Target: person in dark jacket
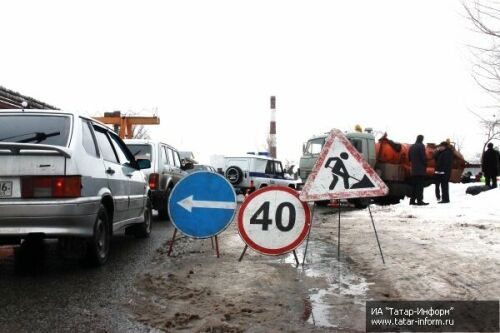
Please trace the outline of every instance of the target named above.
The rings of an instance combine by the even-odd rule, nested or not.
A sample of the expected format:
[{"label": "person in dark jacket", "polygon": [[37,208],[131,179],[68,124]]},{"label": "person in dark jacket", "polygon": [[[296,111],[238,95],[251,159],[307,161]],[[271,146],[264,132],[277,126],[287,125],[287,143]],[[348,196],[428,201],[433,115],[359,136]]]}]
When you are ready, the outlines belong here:
[{"label": "person in dark jacket", "polygon": [[489,142],[488,149],[483,153],[482,162],[482,170],[484,174],[485,178],[486,185],[492,188],[497,188],[497,179],[499,166],[498,165],[499,161],[498,152],[493,149],[493,144]]},{"label": "person in dark jacket", "polygon": [[410,205],[427,205],[429,204],[423,201],[423,196],[424,182],[426,174],[427,162],[425,150],[425,147],[423,143],[424,135],[418,135],[415,144],[412,145],[409,150],[409,159],[411,163],[411,171],[413,192],[410,201]]},{"label": "person in dark jacket", "polygon": [[441,187],[442,199],[439,203],[449,203],[449,182],[451,175],[452,166],[453,160],[453,152],[450,146],[447,142],[442,142],[439,146],[439,152],[436,156],[436,161],[435,176],[438,182],[438,185]]}]

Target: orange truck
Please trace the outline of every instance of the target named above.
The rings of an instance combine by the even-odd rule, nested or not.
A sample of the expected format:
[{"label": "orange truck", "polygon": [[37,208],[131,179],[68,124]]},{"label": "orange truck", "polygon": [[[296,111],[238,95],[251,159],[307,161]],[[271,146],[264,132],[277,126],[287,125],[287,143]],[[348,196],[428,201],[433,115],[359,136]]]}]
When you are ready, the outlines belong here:
[{"label": "orange truck", "polygon": [[[389,192],[387,196],[374,198],[375,202],[381,204],[393,204],[397,203],[406,196],[411,196],[411,164],[409,160],[408,153],[409,149],[412,144],[395,142],[387,138],[386,133],[376,142],[375,138],[370,129],[366,129],[365,132],[357,131],[349,132],[345,134],[348,139],[361,154],[368,163],[379,175],[389,188]],[[328,134],[314,136],[307,141],[303,147],[303,154],[300,159],[299,172],[301,179],[305,182],[312,170],[320,153]],[[465,166],[465,161],[462,155],[452,146],[454,156],[450,181],[454,183],[459,183]],[[434,176],[435,162],[433,155],[437,145],[429,142],[426,146],[427,164],[427,177],[424,184],[428,186],[434,182]],[[368,200],[356,199],[352,199],[353,203],[358,207],[362,207],[367,205]]]}]

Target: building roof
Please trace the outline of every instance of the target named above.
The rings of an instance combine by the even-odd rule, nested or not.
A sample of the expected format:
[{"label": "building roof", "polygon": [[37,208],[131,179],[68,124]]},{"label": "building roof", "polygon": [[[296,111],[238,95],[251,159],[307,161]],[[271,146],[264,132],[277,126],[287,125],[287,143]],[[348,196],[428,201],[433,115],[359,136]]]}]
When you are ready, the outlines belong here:
[{"label": "building roof", "polygon": [[44,109],[57,110],[58,108],[35,99],[31,97],[25,96],[19,93],[0,86],[0,109],[22,109],[22,104],[25,100],[29,105],[25,108],[32,109],[30,108],[37,109]]}]

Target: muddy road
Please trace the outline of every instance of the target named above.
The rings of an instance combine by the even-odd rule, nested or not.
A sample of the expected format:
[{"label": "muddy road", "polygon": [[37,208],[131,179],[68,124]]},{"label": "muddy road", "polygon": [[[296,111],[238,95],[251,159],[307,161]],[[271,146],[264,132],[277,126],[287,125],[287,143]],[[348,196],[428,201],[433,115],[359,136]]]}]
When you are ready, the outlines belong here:
[{"label": "muddy road", "polygon": [[[365,332],[365,304],[367,300],[488,300],[500,298],[498,275],[500,268],[500,226],[496,217],[486,212],[482,218],[472,219],[467,213],[468,208],[422,208],[403,205],[372,208],[386,263],[382,262],[367,210],[341,209],[340,262],[337,256],[338,212],[336,208],[316,207],[305,264],[297,267],[293,254],[278,257],[264,256],[249,249],[241,262],[237,261],[244,247],[234,223],[219,236],[221,257],[217,258],[211,241],[177,237],[172,256],[166,256],[173,230],[170,223],[156,221],[153,238],[145,242],[122,236],[114,239],[112,260],[102,269],[83,268],[76,262],[62,261],[48,255],[44,272],[38,276],[16,275],[12,258],[0,259],[0,331],[19,332],[220,332]],[[297,249],[298,259],[302,264],[305,244]]]}]

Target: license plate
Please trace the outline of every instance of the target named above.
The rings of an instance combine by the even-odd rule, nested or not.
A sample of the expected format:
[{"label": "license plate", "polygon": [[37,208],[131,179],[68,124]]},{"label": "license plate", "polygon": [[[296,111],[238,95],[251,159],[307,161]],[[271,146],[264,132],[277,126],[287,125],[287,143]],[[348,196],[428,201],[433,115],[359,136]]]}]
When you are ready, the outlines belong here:
[{"label": "license plate", "polygon": [[11,197],[12,195],[12,181],[0,181],[0,197]]}]

